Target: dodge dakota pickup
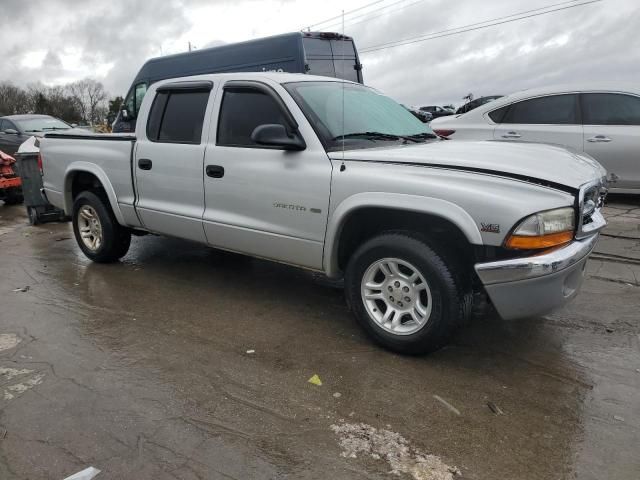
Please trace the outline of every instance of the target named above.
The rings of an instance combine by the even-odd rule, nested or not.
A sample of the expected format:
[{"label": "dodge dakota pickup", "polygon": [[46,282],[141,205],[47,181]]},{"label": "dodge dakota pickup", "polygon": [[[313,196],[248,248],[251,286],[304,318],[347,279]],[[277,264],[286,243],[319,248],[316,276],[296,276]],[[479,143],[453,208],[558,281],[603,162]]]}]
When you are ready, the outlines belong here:
[{"label": "dodge dakota pickup", "polygon": [[559,147],[489,141],[452,142],[441,139],[402,106],[372,88],[339,79],[282,73],[227,73],[177,78],[153,83],[141,105],[134,134],[89,135],[47,134],[40,144],[46,197],[70,216],[78,245],[87,257],[97,262],[113,262],[127,254],[132,234],[151,233],[179,237],[215,247],[322,272],[330,278],[343,278],[346,300],[356,319],[375,341],[394,351],[423,354],[441,347],[472,310],[474,298],[486,296],[504,319],[541,315],[570,301],[581,286],[585,264],[605,223],[601,209],[606,190],[604,169],[592,158]]}]

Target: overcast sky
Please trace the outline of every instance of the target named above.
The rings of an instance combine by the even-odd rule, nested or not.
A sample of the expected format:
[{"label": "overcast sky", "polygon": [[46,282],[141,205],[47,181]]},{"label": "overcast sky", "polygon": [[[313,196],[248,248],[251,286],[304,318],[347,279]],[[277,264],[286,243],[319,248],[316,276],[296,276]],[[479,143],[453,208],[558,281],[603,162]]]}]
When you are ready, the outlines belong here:
[{"label": "overcast sky", "polygon": [[[49,85],[61,84],[88,76],[101,80],[111,95],[124,95],[137,71],[147,58],[185,51],[190,40],[196,47],[228,43],[297,30],[373,2],[369,0],[164,0],[0,0],[0,43],[3,52],[0,58],[0,81],[9,80],[20,86],[39,81]],[[596,3],[506,24],[398,47],[361,54],[366,83],[409,105],[452,103],[460,104],[464,95],[471,91],[476,96],[510,93],[525,88],[577,80],[640,80],[640,0],[603,0]],[[345,33],[354,37],[358,49],[463,26],[564,2],[556,0],[383,0],[345,16]],[[318,25],[317,30],[342,31],[339,20]]]}]

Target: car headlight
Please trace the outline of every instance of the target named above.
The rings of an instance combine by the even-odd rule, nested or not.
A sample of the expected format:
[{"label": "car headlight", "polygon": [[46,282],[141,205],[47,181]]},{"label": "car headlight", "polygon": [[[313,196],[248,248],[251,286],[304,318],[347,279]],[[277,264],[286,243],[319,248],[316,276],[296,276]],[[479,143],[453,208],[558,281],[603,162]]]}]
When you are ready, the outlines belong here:
[{"label": "car headlight", "polygon": [[517,249],[538,249],[554,247],[568,243],[573,239],[575,232],[575,210],[571,207],[560,208],[537,213],[530,216],[521,221],[507,238],[504,245],[508,248]]}]

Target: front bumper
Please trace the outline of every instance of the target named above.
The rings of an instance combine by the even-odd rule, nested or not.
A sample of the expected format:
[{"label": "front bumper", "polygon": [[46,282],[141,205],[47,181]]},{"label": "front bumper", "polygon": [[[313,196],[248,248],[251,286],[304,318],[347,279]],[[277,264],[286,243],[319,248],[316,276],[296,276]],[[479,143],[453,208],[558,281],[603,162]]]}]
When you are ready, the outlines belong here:
[{"label": "front bumper", "polygon": [[475,269],[489,297],[502,318],[511,319],[541,315],[549,312],[569,302],[578,292],[583,280],[584,270],[588,256],[594,248],[599,236],[597,233],[589,237],[574,241],[566,246],[534,256],[493,262],[476,264]]}]

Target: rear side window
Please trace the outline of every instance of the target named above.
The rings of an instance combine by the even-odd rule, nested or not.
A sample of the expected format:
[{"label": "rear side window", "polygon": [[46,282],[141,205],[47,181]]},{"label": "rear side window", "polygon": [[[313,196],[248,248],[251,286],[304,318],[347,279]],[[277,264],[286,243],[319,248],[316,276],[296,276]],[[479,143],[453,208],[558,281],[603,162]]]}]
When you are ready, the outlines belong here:
[{"label": "rear side window", "polygon": [[567,94],[565,95],[555,95],[536,98],[522,101],[511,105],[511,106],[500,123],[511,124],[577,124],[577,95],[573,94]]},{"label": "rear side window", "polygon": [[640,98],[635,96],[622,94],[606,93],[588,93],[582,95],[583,123],[586,125],[640,125]]},{"label": "rear side window", "polygon": [[255,147],[268,148],[258,145],[251,139],[251,135],[256,127],[265,124],[281,124],[286,126],[287,122],[279,106],[271,96],[258,90],[249,88],[231,88],[225,90],[220,112],[218,128],[217,144],[225,146]]},{"label": "rear side window", "polygon": [[510,106],[508,104],[507,106],[500,108],[489,113],[488,115],[493,122],[498,123],[498,124],[503,122],[502,121],[504,117]]},{"label": "rear side window", "polygon": [[171,91],[167,92],[161,92],[157,94],[151,109],[147,125],[147,135],[150,141],[169,143],[200,144],[205,113],[209,95],[209,91]]}]

